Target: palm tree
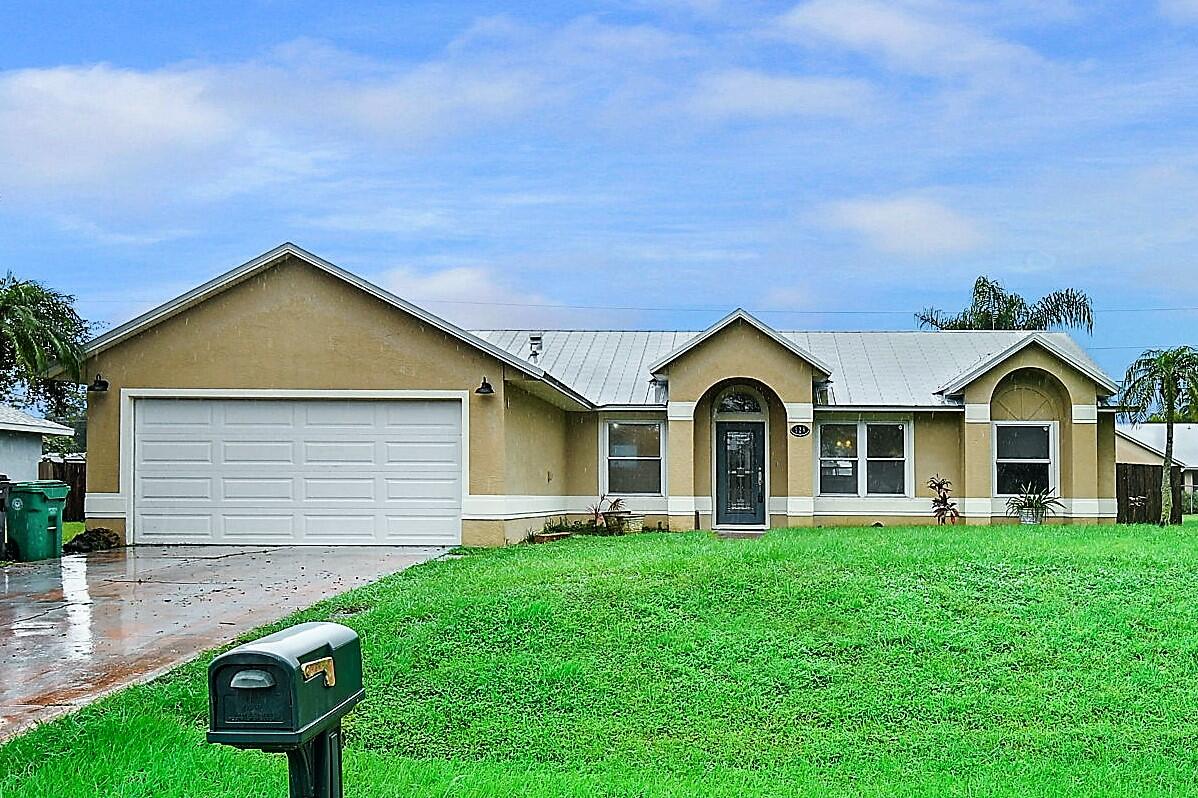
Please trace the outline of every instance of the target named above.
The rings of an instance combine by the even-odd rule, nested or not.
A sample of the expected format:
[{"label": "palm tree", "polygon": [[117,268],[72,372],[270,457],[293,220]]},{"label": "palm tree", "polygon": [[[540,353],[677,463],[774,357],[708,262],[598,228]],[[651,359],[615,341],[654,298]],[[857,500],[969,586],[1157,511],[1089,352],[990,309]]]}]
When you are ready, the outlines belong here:
[{"label": "palm tree", "polygon": [[1090,333],[1093,328],[1093,310],[1090,298],[1086,293],[1071,288],[1055,291],[1034,302],[1029,302],[1018,294],[1007,292],[1000,283],[985,276],[979,276],[974,284],[971,305],[955,315],[931,307],[915,315],[920,327],[941,330],[1045,330],[1064,327],[1081,328]]},{"label": "palm tree", "polygon": [[0,401],[11,402],[24,406],[39,405],[53,413],[65,413],[69,408],[69,397],[77,388],[69,382],[49,379],[44,375],[53,365],[61,366],[69,380],[81,382],[84,346],[92,327],[74,310],[74,297],[54,291],[35,281],[17,279],[10,273],[0,280]]},{"label": "palm tree", "polygon": [[1171,349],[1149,349],[1127,368],[1120,398],[1123,414],[1134,423],[1144,423],[1156,410],[1166,425],[1166,442],[1161,490],[1162,494],[1162,507],[1161,526],[1168,524],[1172,516],[1172,475],[1174,440],[1174,424],[1178,419],[1178,411],[1181,403],[1198,391],[1198,350],[1188,346],[1182,346]]}]

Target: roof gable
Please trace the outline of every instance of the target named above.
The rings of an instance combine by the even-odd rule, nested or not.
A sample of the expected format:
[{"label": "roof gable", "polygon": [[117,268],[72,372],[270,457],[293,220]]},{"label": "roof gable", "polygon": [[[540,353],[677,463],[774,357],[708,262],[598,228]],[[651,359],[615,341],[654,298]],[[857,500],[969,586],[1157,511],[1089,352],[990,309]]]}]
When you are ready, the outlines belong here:
[{"label": "roof gable", "polygon": [[[1167,435],[1166,424],[1159,422],[1152,422],[1137,425],[1127,424],[1118,424],[1117,433],[1158,454],[1163,458]],[[1190,468],[1198,467],[1198,423],[1174,423],[1174,461]]]},{"label": "roof gable", "polygon": [[132,337],[281,262],[288,257],[294,257],[341,280],[479,350],[531,377],[544,380],[576,401],[587,404],[584,399],[537,366],[377,286],[362,278],[291,243],[287,242],[95,338],[85,348],[86,355],[91,356],[111,348]]},{"label": "roof gable", "polygon": [[962,393],[966,387],[996,366],[1032,345],[1040,346],[1090,379],[1113,395],[1119,391],[1119,386],[1093,363],[1076,352],[1070,351],[1059,343],[1049,334],[1041,332],[1032,332],[1004,349],[980,361],[939,388],[938,393],[948,396]]},{"label": "roof gable", "polygon": [[798,357],[809,363],[826,376],[831,375],[831,368],[817,357],[796,343],[754,317],[745,310],[738,308],[703,332],[684,342],[648,366],[651,373],[656,374],[685,354],[738,321],[747,323]]}]

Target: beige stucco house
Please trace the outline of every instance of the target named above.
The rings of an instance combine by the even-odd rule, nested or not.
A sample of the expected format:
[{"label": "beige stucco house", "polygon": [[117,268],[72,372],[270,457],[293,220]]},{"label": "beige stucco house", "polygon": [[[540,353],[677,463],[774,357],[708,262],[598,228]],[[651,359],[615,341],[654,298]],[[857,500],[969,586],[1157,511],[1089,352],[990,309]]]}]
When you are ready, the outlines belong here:
[{"label": "beige stucco house", "polygon": [[702,332],[463,330],[288,243],[99,337],[89,347],[87,379],[101,375],[109,390],[89,394],[88,523],[120,529],[132,543],[379,543],[497,545],[522,539],[550,517],[582,513],[601,494],[622,496],[650,527],[756,530],[785,526],[928,523],[931,500],[923,483],[935,473],[950,478],[968,524],[1003,521],[1004,496],[1027,484],[1049,487],[1064,499],[1063,522],[1114,522],[1115,413],[1108,403],[1118,386],[1066,334],[1009,332],[791,332],[775,330],[739,309]]}]

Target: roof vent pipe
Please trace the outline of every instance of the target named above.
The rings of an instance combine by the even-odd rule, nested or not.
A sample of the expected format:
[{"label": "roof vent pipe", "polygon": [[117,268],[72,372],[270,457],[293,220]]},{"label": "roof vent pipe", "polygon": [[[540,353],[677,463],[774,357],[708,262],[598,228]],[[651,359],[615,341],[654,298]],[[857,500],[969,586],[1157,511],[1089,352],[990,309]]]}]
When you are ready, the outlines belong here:
[{"label": "roof vent pipe", "polygon": [[529,360],[533,363],[537,363],[542,352],[543,348],[543,332],[533,332],[529,334]]}]

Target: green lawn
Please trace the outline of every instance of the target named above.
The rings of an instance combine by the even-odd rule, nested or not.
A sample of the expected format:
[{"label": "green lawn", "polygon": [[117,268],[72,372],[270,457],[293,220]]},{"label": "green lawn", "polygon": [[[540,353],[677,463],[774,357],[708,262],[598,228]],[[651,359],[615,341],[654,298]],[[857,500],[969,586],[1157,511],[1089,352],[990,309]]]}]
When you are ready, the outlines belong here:
[{"label": "green lawn", "polygon": [[[337,608],[362,608],[344,620],[364,635],[368,699],[348,720],[347,779],[349,796],[830,796],[1019,795],[1023,796],[1198,795],[1198,539],[1192,527],[1047,527],[838,529],[775,532],[760,540],[719,541],[700,533],[584,539],[487,551],[422,566],[301,613],[294,620],[328,618]],[[0,747],[0,796],[285,796],[284,757],[206,745],[205,657],[162,680],[129,690]]]},{"label": "green lawn", "polygon": [[63,542],[66,543],[85,530],[85,522],[64,522],[63,527]]}]

